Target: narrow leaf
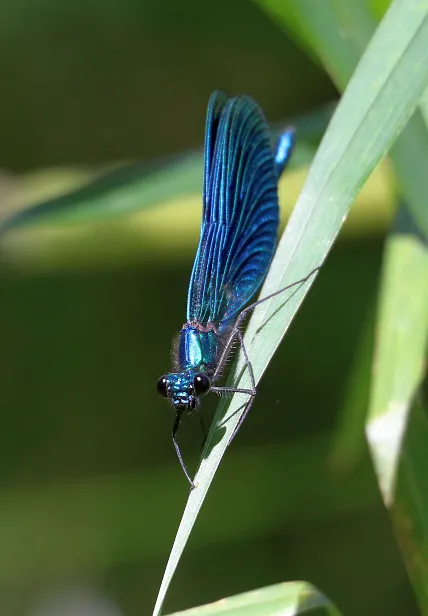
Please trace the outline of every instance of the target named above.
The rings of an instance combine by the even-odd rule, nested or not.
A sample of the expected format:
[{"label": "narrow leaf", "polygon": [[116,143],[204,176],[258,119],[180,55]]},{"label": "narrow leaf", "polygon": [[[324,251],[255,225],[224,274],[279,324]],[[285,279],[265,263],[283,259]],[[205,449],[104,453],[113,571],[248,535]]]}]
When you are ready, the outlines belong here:
[{"label": "narrow leaf", "polygon": [[366,432],[384,502],[390,510],[404,559],[423,613],[428,613],[428,577],[426,569],[422,564],[426,561],[428,541],[428,475],[426,471],[426,460],[428,456],[428,421],[418,401],[420,388],[425,370],[425,354],[428,331],[428,248],[409,215],[403,207],[398,219],[398,229],[388,240],[385,252],[383,279],[377,326],[377,341],[369,415]]},{"label": "narrow leaf", "polygon": [[277,616],[281,614],[288,616],[296,616],[300,614],[311,614],[316,610],[318,614],[323,613],[327,616],[341,616],[335,607],[325,596],[309,583],[300,581],[274,585],[220,600],[214,603],[175,613],[169,616],[214,616],[219,615],[226,616]]},{"label": "narrow leaf", "polygon": [[[261,295],[266,295],[307,275],[313,268],[322,264],[358,192],[409,118],[428,82],[428,2],[396,0],[386,15],[364,56],[332,120],[312,166],[303,190],[282,239]],[[232,400],[222,400],[217,414],[218,422],[211,430],[207,440],[203,459],[195,479],[196,487],[191,493],[170,556],[154,610],[154,615],[160,614],[165,595],[206,494],[239,418],[239,413],[245,400],[242,395],[235,395]],[[314,281],[314,276],[293,294],[282,295],[262,304],[256,309],[245,334],[245,342],[258,382],[310,285]],[[239,387],[249,387],[249,381],[241,353],[233,382]]]}]

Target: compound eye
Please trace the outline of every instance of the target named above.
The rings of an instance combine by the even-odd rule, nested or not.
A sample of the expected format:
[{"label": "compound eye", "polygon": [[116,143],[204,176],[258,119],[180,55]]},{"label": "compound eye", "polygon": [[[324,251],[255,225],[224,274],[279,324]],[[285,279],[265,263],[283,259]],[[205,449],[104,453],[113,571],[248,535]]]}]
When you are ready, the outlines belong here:
[{"label": "compound eye", "polygon": [[197,396],[200,396],[207,393],[210,389],[211,385],[209,378],[203,373],[199,373],[195,375],[193,383],[195,392]]},{"label": "compound eye", "polygon": [[157,391],[161,396],[165,398],[168,397],[167,386],[168,382],[166,376],[165,375],[161,377],[160,377],[157,382]]}]

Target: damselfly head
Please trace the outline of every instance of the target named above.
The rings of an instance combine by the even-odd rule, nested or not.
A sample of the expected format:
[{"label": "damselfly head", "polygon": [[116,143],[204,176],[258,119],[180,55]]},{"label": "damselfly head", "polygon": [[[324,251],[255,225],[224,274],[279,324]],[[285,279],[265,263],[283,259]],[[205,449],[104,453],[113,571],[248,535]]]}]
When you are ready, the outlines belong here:
[{"label": "damselfly head", "polygon": [[166,374],[159,378],[157,384],[157,391],[163,397],[169,399],[176,411],[179,412],[186,410],[191,411],[195,409],[198,403],[198,398],[202,395],[208,393],[211,387],[210,378],[205,374],[189,370],[184,372]]}]

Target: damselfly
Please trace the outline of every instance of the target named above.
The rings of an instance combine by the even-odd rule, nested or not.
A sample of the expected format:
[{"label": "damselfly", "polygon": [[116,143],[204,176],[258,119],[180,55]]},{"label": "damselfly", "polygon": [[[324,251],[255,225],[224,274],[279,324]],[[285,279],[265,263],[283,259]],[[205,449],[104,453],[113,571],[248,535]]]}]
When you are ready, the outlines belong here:
[{"label": "damselfly", "polygon": [[[311,271],[306,277],[248,306],[248,302],[262,284],[274,254],[279,220],[277,182],[289,159],[294,145],[294,130],[284,130],[273,151],[267,123],[259,106],[248,95],[229,98],[222,92],[214,92],[210,97],[206,121],[203,190],[203,208],[200,240],[191,276],[188,292],[186,321],[174,342],[173,351],[174,360],[173,371],[161,377],[157,384],[157,391],[172,403],[176,414],[172,434],[173,442],[182,468],[190,484],[194,486],[177,442],[177,432],[183,411],[192,412],[199,409],[200,397],[210,391],[219,394],[236,392],[248,395],[248,399],[231,439],[235,436],[252,405],[256,392],[253,370],[244,345],[240,326],[250,310],[262,302],[293,286],[304,283],[316,270]],[[251,389],[218,386],[218,382],[236,339],[241,343],[251,382]]]}]

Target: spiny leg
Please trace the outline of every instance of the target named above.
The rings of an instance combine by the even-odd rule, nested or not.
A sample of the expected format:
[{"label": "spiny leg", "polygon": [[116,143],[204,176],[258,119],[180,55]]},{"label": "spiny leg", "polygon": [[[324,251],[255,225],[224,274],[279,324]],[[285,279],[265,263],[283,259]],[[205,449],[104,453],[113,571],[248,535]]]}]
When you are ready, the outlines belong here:
[{"label": "spiny leg", "polygon": [[222,354],[216,371],[213,378],[213,382],[218,378],[231,349],[234,339],[238,337],[243,351],[245,362],[249,372],[252,388],[252,390],[229,387],[212,387],[211,390],[217,393],[227,392],[234,393],[245,393],[249,395],[249,398],[234,430],[228,444],[229,445],[235,437],[252,406],[257,391],[253,369],[246,350],[242,334],[239,328],[242,322],[250,312],[257,306],[291,288],[295,286],[304,284],[313,274],[319,270],[321,266],[318,266],[309,272],[305,277],[286,286],[258,300],[247,307],[239,314],[228,339]]},{"label": "spiny leg", "polygon": [[[319,270],[321,266],[318,266],[309,272],[305,277],[286,286],[260,299],[246,307],[238,316],[229,336],[219,360],[217,368],[211,382],[216,382],[220,376],[225,363],[230,353],[234,341],[237,336],[240,337],[241,343],[242,345],[242,335],[239,329],[243,321],[252,310],[257,306],[291,288],[295,286],[304,284],[313,274]],[[245,350],[244,352],[247,365],[250,363]],[[253,376],[253,383],[255,382]]]},{"label": "spiny leg", "polygon": [[[210,390],[220,395],[227,393],[233,394],[235,393],[239,393],[248,395],[248,399],[244,406],[244,409],[232,434],[228,442],[227,446],[229,446],[232,441],[235,437],[247,415],[252,406],[256,394],[256,390],[244,389],[245,388],[223,387],[214,387]],[[239,412],[239,408],[229,419],[234,415]]]},{"label": "spiny leg", "polygon": [[238,328],[237,333],[241,346],[244,356],[245,361],[250,377],[252,387],[252,391],[248,400],[229,441],[228,446],[232,442],[251,408],[255,398],[257,392],[255,379],[252,365],[249,359],[245,346],[242,334]]},{"label": "spiny leg", "polygon": [[255,399],[255,394],[254,394],[249,397],[249,398],[242,413],[234,430],[228,443],[228,447],[229,446],[239,431],[241,426],[252,407],[253,403]]},{"label": "spiny leg", "polygon": [[172,436],[173,442],[176,452],[178,458],[181,466],[190,484],[191,489],[195,488],[195,484],[193,482],[188,471],[180,450],[179,446],[177,442],[176,437],[181,418],[181,412],[177,412],[172,432]]},{"label": "spiny leg", "polygon": [[297,286],[302,286],[313,274],[319,270],[321,266],[318,266],[309,272],[305,277],[286,286],[254,302],[245,308],[238,316],[233,329],[230,336],[234,335],[233,330],[237,329],[248,314],[250,312],[259,305],[291,288]]},{"label": "spiny leg", "polygon": [[241,330],[233,328],[235,329],[234,337],[238,337],[239,339],[244,356],[245,361],[250,377],[252,389],[237,388],[231,387],[212,387],[211,390],[218,394],[227,393],[240,393],[247,394],[249,397],[245,405],[244,409],[232,434],[229,440],[228,447],[235,437],[252,406],[256,393],[257,393],[255,379],[253,369],[246,350]]}]

